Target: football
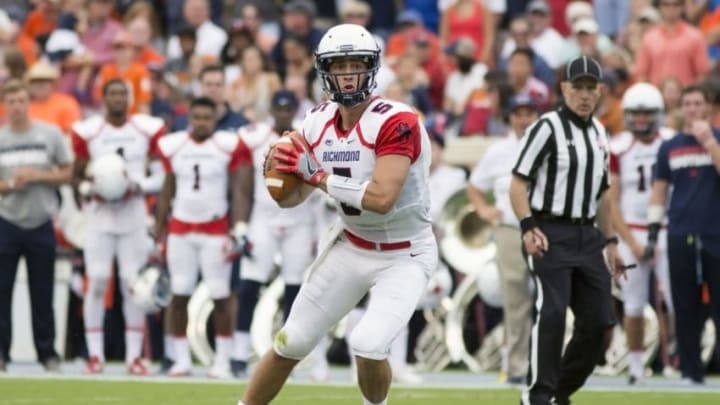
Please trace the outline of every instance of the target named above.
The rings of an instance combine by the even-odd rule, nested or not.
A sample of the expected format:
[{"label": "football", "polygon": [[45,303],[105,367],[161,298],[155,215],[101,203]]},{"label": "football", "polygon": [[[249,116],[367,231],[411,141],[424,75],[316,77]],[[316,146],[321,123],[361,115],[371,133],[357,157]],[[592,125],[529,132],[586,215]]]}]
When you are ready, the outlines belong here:
[{"label": "football", "polygon": [[286,132],[276,143],[271,146],[264,163],[264,174],[265,184],[272,198],[279,203],[290,200],[302,191],[304,183],[296,174],[281,172],[276,169],[277,162],[274,158],[275,149],[277,145],[286,144],[293,145],[290,137],[294,137],[307,146],[303,136],[296,132]]}]

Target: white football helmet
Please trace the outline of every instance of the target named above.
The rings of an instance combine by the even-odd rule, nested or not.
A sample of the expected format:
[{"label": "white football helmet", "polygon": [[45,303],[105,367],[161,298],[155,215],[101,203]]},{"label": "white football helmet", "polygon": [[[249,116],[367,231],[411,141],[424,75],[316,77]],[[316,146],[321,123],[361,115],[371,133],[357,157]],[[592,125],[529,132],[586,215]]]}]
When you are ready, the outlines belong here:
[{"label": "white football helmet", "polygon": [[120,156],[114,153],[101,156],[97,159],[93,159],[89,167],[89,173],[93,180],[93,192],[106,201],[112,201],[121,199],[127,193],[129,186],[129,182],[126,171],[126,165],[124,159]]},{"label": "white football helmet", "polygon": [[[366,100],[376,86],[376,75],[380,65],[380,49],[373,35],[360,25],[352,24],[340,24],[329,29],[321,39],[315,52],[315,65],[323,89],[329,96],[331,100],[346,106],[354,106]],[[338,58],[346,57],[357,58],[366,63],[367,69],[363,72],[357,73],[357,82],[356,91],[345,93],[339,88],[336,75],[330,73],[329,68],[332,62]]]},{"label": "white football helmet", "polygon": [[[626,128],[636,136],[641,137],[651,136],[659,129],[665,109],[662,95],[656,87],[648,83],[636,83],[625,91],[622,100],[622,106]],[[633,117],[633,112],[647,112],[652,114],[652,118],[646,123],[638,124]]]},{"label": "white football helmet", "polygon": [[155,265],[150,265],[141,270],[132,286],[132,299],[134,304],[141,310],[149,314],[157,312],[168,305],[171,296],[169,272]]}]

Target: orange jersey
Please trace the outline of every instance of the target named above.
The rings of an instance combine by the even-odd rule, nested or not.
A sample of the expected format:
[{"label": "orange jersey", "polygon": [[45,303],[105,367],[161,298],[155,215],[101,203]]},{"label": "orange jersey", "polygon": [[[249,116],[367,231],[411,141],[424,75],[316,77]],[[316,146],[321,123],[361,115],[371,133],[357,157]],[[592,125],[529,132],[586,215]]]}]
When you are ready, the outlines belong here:
[{"label": "orange jersey", "polygon": [[135,61],[145,66],[151,65],[160,66],[164,66],[165,62],[164,56],[151,47],[147,46],[140,51]]},{"label": "orange jersey", "polygon": [[147,105],[151,102],[152,96],[151,91],[150,74],[146,67],[138,62],[133,62],[127,69],[121,72],[117,65],[113,63],[103,65],[98,75],[94,95],[96,100],[102,100],[102,89],[105,84],[113,79],[121,79],[125,81],[129,88],[130,92],[129,113],[133,114],[139,112],[140,105]]},{"label": "orange jersey", "polygon": [[57,17],[55,16],[47,15],[39,10],[35,10],[29,13],[22,28],[22,34],[23,34],[35,39],[42,35],[49,34],[56,28],[57,22]]},{"label": "orange jersey", "polygon": [[80,120],[82,116],[80,107],[77,101],[72,97],[61,93],[53,92],[47,100],[43,101],[31,101],[29,108],[29,115],[31,118],[46,122],[56,126],[65,134],[69,134],[73,123]]}]

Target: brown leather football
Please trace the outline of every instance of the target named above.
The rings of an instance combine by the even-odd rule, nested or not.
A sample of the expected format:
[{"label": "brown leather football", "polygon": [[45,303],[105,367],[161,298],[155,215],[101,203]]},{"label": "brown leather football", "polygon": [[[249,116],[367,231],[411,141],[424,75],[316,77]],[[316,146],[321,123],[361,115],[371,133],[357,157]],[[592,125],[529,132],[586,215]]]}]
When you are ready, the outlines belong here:
[{"label": "brown leather football", "polygon": [[264,174],[265,184],[272,198],[277,202],[285,201],[301,192],[304,183],[296,174],[278,171],[276,168],[278,162],[273,157],[276,150],[276,146],[280,144],[286,144],[293,146],[290,136],[294,137],[307,146],[303,136],[297,132],[286,132],[269,150],[264,163]]}]

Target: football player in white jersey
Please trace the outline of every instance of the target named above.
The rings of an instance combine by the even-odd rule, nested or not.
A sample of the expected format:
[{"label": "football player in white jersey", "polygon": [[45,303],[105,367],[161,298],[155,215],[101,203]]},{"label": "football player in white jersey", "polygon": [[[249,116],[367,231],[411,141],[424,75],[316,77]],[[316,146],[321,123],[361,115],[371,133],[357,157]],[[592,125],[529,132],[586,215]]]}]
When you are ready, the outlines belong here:
[{"label": "football player in white jersey", "polygon": [[281,253],[282,261],[281,272],[286,285],[283,296],[285,318],[289,314],[289,310],[300,288],[305,270],[313,260],[313,246],[316,241],[313,206],[308,201],[289,209],[281,209],[270,195],[264,183],[262,163],[270,145],[277,141],[283,132],[293,130],[292,124],[299,103],[294,94],[286,90],[280,90],[273,95],[271,105],[271,113],[274,120],[274,126],[264,123],[257,123],[241,127],[238,132],[240,137],[252,151],[255,168],[255,186],[253,208],[249,226],[248,237],[252,244],[253,255],[243,257],[241,261],[232,362],[232,371],[237,378],[246,375],[247,362],[250,356],[250,340],[249,333],[254,311],[258,301],[260,287],[269,281],[274,267],[274,259],[277,253]]},{"label": "football player in white jersey", "polygon": [[[83,312],[86,338],[89,355],[86,372],[94,374],[103,372],[104,348],[103,322],[105,311],[105,295],[112,273],[113,259],[117,258],[125,321],[126,359],[129,374],[144,375],[148,373],[146,366],[140,361],[145,324],[145,314],[132,303],[130,288],[138,272],[147,262],[152,246],[146,227],[148,214],[143,194],[158,192],[162,184],[163,174],[161,168],[151,166],[150,156],[155,153],[158,140],[165,132],[163,120],[142,114],[128,115],[129,89],[122,80],[111,80],[103,87],[104,116],[97,116],[75,123],[72,128],[72,142],[76,159],[74,165],[74,184],[78,193],[86,197],[83,209],[88,224],[84,246],[84,258],[87,275],[87,288],[84,299]],[[124,159],[129,186],[125,195],[115,201],[108,201],[101,198],[103,185],[87,176],[86,169],[111,154],[116,154]],[[153,174],[147,177],[148,170]]]},{"label": "football player in white jersey", "polygon": [[[371,96],[380,62],[380,50],[372,35],[360,25],[342,24],[330,28],[323,36],[315,53],[316,68],[323,88],[331,101],[319,105],[307,114],[303,124],[302,133],[310,149],[296,139],[294,145],[280,144],[272,156],[278,163],[278,170],[294,173],[311,186],[323,190],[340,203],[338,227],[320,245],[318,256],[312,265],[283,327],[276,336],[273,350],[266,354],[257,367],[240,405],[266,405],[275,397],[297,363],[311,352],[321,337],[355,306],[366,293],[371,292],[366,312],[349,337],[349,344],[356,356],[358,380],[365,404],[386,404],[391,378],[387,356],[392,341],[412,315],[424,291],[429,276],[437,266],[438,253],[429,213],[429,179],[430,149],[429,138],[417,114],[407,105]],[[280,202],[284,206],[293,206],[302,199]]]},{"label": "football player in white jersey", "polygon": [[622,107],[624,112],[626,131],[618,135],[611,144],[611,195],[618,203],[613,211],[613,223],[621,239],[619,250],[624,260],[629,263],[637,263],[639,268],[626,272],[627,278],[620,278],[624,309],[624,325],[629,351],[629,383],[633,384],[644,378],[644,327],[643,309],[648,300],[650,271],[653,269],[667,307],[672,314],[672,303],[669,284],[668,262],[664,242],[666,238],[661,235],[657,253],[654,261],[645,260],[644,254],[648,231],[647,212],[649,202],[651,178],[658,150],[663,141],[673,136],[674,131],[660,126],[663,121],[664,105],[662,96],[658,89],[647,83],[639,83],[630,87],[625,93],[622,100]]},{"label": "football player in white jersey", "polygon": [[190,130],[177,132],[163,137],[157,145],[166,174],[165,181],[157,203],[156,237],[161,238],[167,234],[167,265],[171,275],[171,288],[173,296],[168,309],[172,318],[172,328],[175,362],[168,372],[169,376],[190,375],[192,366],[186,333],[187,323],[187,304],[195,288],[199,270],[214,302],[215,348],[215,360],[208,376],[212,378],[230,377],[230,354],[232,346],[232,310],[230,296],[230,276],[232,259],[247,246],[247,224],[253,193],[253,170],[251,154],[244,142],[233,132],[216,131],[216,106],[211,99],[200,97],[191,102],[189,114]]}]

